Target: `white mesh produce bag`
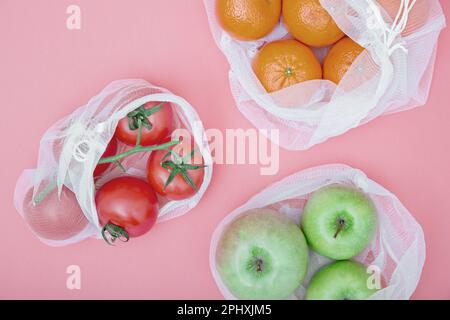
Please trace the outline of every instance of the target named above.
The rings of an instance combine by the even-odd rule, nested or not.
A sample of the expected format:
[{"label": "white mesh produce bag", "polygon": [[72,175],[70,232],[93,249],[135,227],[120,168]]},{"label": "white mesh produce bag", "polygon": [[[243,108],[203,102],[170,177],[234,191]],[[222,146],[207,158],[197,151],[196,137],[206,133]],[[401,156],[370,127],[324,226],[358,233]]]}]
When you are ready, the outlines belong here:
[{"label": "white mesh produce bag", "polygon": [[[303,150],[367,122],[380,115],[401,111],[425,104],[428,96],[435,60],[438,37],[440,32],[445,26],[445,18],[438,0],[383,0],[383,3],[391,2],[409,9],[400,11],[397,17],[388,14],[377,0],[319,0],[324,8],[328,11],[342,31],[366,49],[355,61],[338,86],[327,80],[315,80],[301,83],[268,95],[252,70],[252,61],[261,46],[268,42],[284,38],[291,38],[282,21],[270,35],[257,41],[239,41],[234,39],[221,28],[216,17],[215,8],[216,0],[204,0],[212,32],[217,44],[228,60],[231,69],[229,75],[231,90],[240,111],[259,129],[278,129],[280,133],[280,146],[293,150]],[[324,57],[328,48],[314,49],[319,59]]]},{"label": "white mesh produce bag", "polygon": [[[170,103],[174,114],[174,128],[183,128],[191,133],[206,164],[203,183],[196,194],[191,198],[180,201],[169,201],[159,198],[160,206],[158,222],[174,218],[184,214],[197,205],[209,184],[212,176],[212,160],[209,149],[207,138],[197,112],[186,100],[171,93],[167,90],[150,84],[143,80],[119,80],[111,83],[85,105],[51,127],[41,139],[37,169],[24,171],[17,182],[14,198],[15,207],[20,214],[24,216],[24,206],[30,206],[30,189],[35,197],[47,192],[62,191],[61,198],[53,196],[51,201],[63,200],[68,210],[77,205],[63,193],[63,185],[74,192],[79,205],[88,222],[82,230],[68,239],[57,241],[40,238],[47,244],[56,246],[70,244],[91,236],[100,237],[101,229],[98,219],[95,203],[95,190],[108,180],[125,174],[112,164],[104,175],[94,183],[93,172],[105,149],[114,134],[119,120],[126,117],[128,113],[149,102],[153,101]],[[146,153],[138,153],[123,159],[122,165],[127,168],[127,174],[144,178],[149,152]],[[61,210],[61,215],[67,210]]]},{"label": "white mesh produce bag", "polygon": [[[321,166],[305,170],[290,176],[270,186],[250,199],[247,203],[230,213],[219,225],[213,235],[210,248],[210,265],[215,280],[224,297],[228,299],[236,299],[230,292],[222,281],[216,267],[216,251],[221,235],[230,223],[240,215],[252,209],[263,208],[268,208],[276,210],[286,215],[299,224],[303,210],[309,196],[315,191],[325,186],[333,184],[341,184],[356,187],[366,193],[372,200],[376,206],[378,217],[378,226],[374,238],[366,249],[354,259],[364,264],[378,267],[385,282],[383,289],[377,292],[371,299],[409,299],[414,292],[420,278],[425,259],[425,242],[422,228],[393,194],[375,182],[371,180],[361,171],[345,165],[335,165]],[[309,282],[316,271],[333,260],[325,258],[310,250],[308,273],[301,287],[292,295],[291,299],[303,299]]]}]

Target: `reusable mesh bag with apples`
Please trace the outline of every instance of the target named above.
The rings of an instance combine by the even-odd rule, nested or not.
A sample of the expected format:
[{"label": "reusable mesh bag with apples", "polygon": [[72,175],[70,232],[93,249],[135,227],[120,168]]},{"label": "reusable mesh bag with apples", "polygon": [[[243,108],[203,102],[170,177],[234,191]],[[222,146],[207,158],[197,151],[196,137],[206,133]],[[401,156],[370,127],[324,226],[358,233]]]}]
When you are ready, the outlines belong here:
[{"label": "reusable mesh bag with apples", "polygon": [[[204,0],[210,25],[215,41],[230,63],[229,79],[232,93],[239,109],[258,129],[279,129],[279,145],[289,150],[303,150],[365,123],[381,115],[397,112],[423,105],[427,99],[433,72],[439,33],[445,26],[445,18],[438,0],[319,0],[321,4],[344,33],[365,49],[355,60],[338,84],[328,80],[312,80],[299,83],[275,92],[268,93],[259,80],[252,67],[253,60],[263,46],[275,40],[292,38],[282,19],[269,35],[254,41],[239,41],[223,30],[216,14],[217,0]],[[332,46],[311,48],[321,63]]]},{"label": "reusable mesh bag with apples", "polygon": [[[361,171],[345,165],[335,164],[311,168],[292,175],[268,187],[224,218],[213,234],[210,249],[210,266],[215,280],[222,294],[228,299],[249,299],[258,298],[255,293],[263,292],[264,298],[273,298],[272,293],[278,292],[275,288],[288,277],[287,287],[292,286],[293,279],[297,279],[300,283],[294,290],[284,289],[285,299],[304,299],[307,294],[313,278],[324,266],[333,265],[335,259],[331,259],[319,254],[311,248],[310,239],[302,221],[307,203],[311,200],[314,193],[330,187],[347,188],[361,193],[373,203],[376,220],[373,229],[373,236],[369,242],[352,260],[371,268],[363,271],[369,282],[370,271],[378,272],[380,282],[378,289],[369,295],[368,299],[409,299],[414,292],[420,278],[425,259],[425,242],[422,229],[396,196],[369,178]],[[303,272],[285,265],[296,260],[295,240],[290,247],[286,245],[290,239],[283,237],[274,220],[258,219],[264,215],[264,210],[275,212],[295,226],[301,225],[308,242],[306,270],[301,280],[295,274]],[[254,254],[255,247],[261,247],[261,252],[269,251],[260,271],[269,270],[266,274],[250,275],[254,270],[246,259]],[[321,290],[329,293],[335,290],[327,286],[339,281],[328,277],[328,283],[314,285]],[[344,286],[356,283],[355,279],[349,279],[349,275],[336,273],[339,278],[344,280]],[[251,224],[244,224],[241,218],[252,212],[257,209]],[[241,292],[238,287],[229,288],[237,283],[248,291],[245,297],[236,296]],[[344,210],[338,206],[344,201],[342,197],[332,205],[331,211]],[[351,292],[358,289],[349,287],[337,289],[343,292]],[[345,250],[341,247],[331,254],[340,254]],[[270,238],[263,238],[268,232],[272,234]],[[327,225],[318,225],[319,228],[327,229]],[[357,234],[352,234],[353,239],[359,239]],[[361,202],[355,198],[354,206]],[[227,270],[220,270],[221,266],[226,266]]]},{"label": "reusable mesh bag with apples", "polygon": [[[184,214],[196,206],[202,197],[210,182],[212,174],[212,161],[206,136],[200,119],[194,108],[187,101],[163,88],[155,86],[143,80],[119,80],[111,83],[85,105],[79,108],[75,112],[54,124],[41,139],[37,169],[24,170],[17,183],[14,196],[15,206],[32,230],[44,243],[54,246],[61,246],[77,242],[89,237],[101,238],[103,227],[100,223],[95,200],[96,192],[109,181],[125,176],[134,177],[142,181],[147,179],[146,170],[149,157],[152,151],[142,152],[131,153],[117,162],[99,165],[99,161],[103,158],[125,153],[134,148],[119,141],[116,137],[116,129],[120,121],[142,106],[156,102],[171,114],[169,126],[183,137],[191,139],[195,146],[196,155],[201,155],[204,166],[203,179],[195,194],[188,198],[180,200],[172,200],[158,194],[157,222],[168,220]],[[170,132],[163,144],[162,150],[170,150],[172,146]],[[113,152],[107,155],[114,139]],[[94,177],[98,169],[102,174]]]}]

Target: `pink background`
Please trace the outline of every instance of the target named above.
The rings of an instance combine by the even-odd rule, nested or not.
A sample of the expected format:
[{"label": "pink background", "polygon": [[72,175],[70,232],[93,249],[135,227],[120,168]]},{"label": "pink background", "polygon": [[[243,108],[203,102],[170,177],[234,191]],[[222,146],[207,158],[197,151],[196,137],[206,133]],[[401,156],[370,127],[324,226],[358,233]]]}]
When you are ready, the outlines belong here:
[{"label": "pink background", "polygon": [[[427,243],[427,258],[421,281],[414,295],[415,299],[450,298],[450,150],[448,140],[450,133],[449,85],[450,79],[450,33],[445,29],[440,39],[437,63],[429,101],[425,107],[381,118],[305,152],[281,151],[281,168],[277,176],[259,176],[259,166],[216,166],[212,183],[203,201],[188,215],[156,226],[151,233],[124,246],[113,248],[100,241],[90,239],[78,244],[62,248],[46,247],[34,237],[13,207],[12,201],[15,182],[21,171],[35,166],[40,137],[51,124],[84,103],[112,80],[126,78],[142,78],[165,87],[184,97],[196,107],[207,128],[251,128],[250,124],[235,108],[228,85],[226,61],[212,39],[202,1],[170,0],[70,0],[42,0],[36,1],[0,0],[0,100],[1,104],[0,131],[2,142],[0,201],[2,240],[0,247],[0,298],[146,298],[186,298],[217,299],[221,297],[210,273],[208,259],[210,238],[215,227],[225,215],[269,184],[302,169],[321,164],[339,162],[358,167],[398,196],[423,227]],[[66,7],[71,4],[80,5],[82,12],[82,31],[66,30]],[[80,265],[82,273],[82,290],[66,290],[66,267],[73,264]],[[446,12],[450,12],[450,1],[441,1]]]}]

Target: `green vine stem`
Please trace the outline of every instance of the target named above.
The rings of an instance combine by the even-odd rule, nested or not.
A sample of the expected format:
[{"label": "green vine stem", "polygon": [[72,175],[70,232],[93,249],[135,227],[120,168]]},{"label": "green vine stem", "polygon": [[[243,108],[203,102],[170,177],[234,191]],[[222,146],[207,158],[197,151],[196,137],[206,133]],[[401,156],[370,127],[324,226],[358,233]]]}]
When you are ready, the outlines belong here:
[{"label": "green vine stem", "polygon": [[131,130],[138,130],[138,133],[135,147],[123,153],[113,156],[100,159],[98,164],[115,163],[126,157],[130,156],[137,153],[145,152],[149,152],[159,150],[168,149],[173,146],[178,144],[182,141],[176,140],[172,141],[159,145],[149,146],[145,147],[141,145],[142,133],[143,127],[148,128],[146,129],[152,128],[152,124],[146,118],[162,109],[162,104],[159,105],[149,110],[143,108],[143,106],[132,112],[128,114],[129,126]]},{"label": "green vine stem", "polygon": [[[163,144],[150,146],[145,147],[141,145],[142,128],[144,127],[150,130],[153,125],[149,122],[148,117],[161,110],[163,103],[150,109],[146,109],[142,106],[128,114],[129,126],[131,130],[138,130],[138,135],[135,147],[123,153],[108,157],[103,158],[99,160],[98,164],[114,163],[120,169],[124,172],[126,172],[126,170],[121,163],[120,160],[137,153],[168,149],[173,146],[179,144],[180,140],[174,140]],[[33,205],[38,206],[57,186],[56,179],[53,179],[41,192],[32,199]]]},{"label": "green vine stem", "polygon": [[45,198],[57,187],[57,184],[56,179],[52,179],[52,181],[37,195],[32,199],[32,202],[35,207],[40,205]]},{"label": "green vine stem", "polygon": [[121,163],[120,161],[116,161],[115,163],[114,161],[115,166],[119,168],[123,173],[126,173],[126,169],[124,167]]},{"label": "green vine stem", "polygon": [[149,152],[159,150],[167,149],[171,147],[180,143],[180,141],[179,140],[175,140],[159,145],[145,147],[138,145],[127,151],[123,153],[113,156],[100,159],[99,164],[113,163],[127,157],[137,153],[145,152]]}]

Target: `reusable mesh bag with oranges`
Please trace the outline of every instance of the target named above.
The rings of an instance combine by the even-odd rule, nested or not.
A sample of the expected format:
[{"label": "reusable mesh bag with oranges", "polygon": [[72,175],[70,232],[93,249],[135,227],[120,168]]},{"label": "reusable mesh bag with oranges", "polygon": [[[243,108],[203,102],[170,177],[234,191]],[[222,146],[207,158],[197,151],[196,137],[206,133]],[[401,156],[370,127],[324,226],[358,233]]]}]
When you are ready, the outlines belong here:
[{"label": "reusable mesh bag with oranges", "polygon": [[303,150],[367,122],[381,115],[396,112],[423,105],[428,97],[435,60],[437,42],[440,31],[445,27],[445,18],[438,0],[204,0],[213,35],[218,45],[228,59],[231,69],[229,75],[231,89],[239,110],[259,129],[278,129],[280,134],[278,143],[285,148],[293,150]]},{"label": "reusable mesh bag with oranges", "polygon": [[[152,199],[151,217],[142,222],[138,212],[129,218],[134,232],[146,232],[157,222],[168,220],[187,213],[197,205],[209,185],[212,175],[212,160],[206,135],[199,117],[195,110],[187,101],[163,88],[158,87],[143,80],[131,80],[113,81],[86,104],[48,129],[41,140],[37,168],[24,171],[17,181],[14,197],[15,206],[35,235],[46,244],[53,246],[62,246],[78,242],[89,237],[105,238],[111,245],[117,238],[105,237],[105,226],[111,224],[102,221],[101,206],[98,195],[105,185],[123,178],[133,182],[120,188],[117,182],[111,195],[123,199],[123,189],[134,190],[138,193]],[[189,141],[196,148],[191,151],[202,165],[198,174],[188,173],[195,186],[190,194],[169,195],[170,184],[165,185],[165,194],[161,194],[150,180],[150,171],[165,175],[149,164],[158,160],[159,150],[165,155],[158,165],[171,160],[176,149],[175,139],[181,140],[180,146]],[[146,200],[134,196],[131,201],[136,204],[112,204],[124,212],[150,211]],[[135,130],[130,127],[136,116],[142,121],[148,120],[146,125]],[[190,169],[196,169],[189,160],[180,162]],[[175,164],[170,164],[170,171],[175,173]],[[135,140],[128,144],[124,136]],[[176,189],[183,189],[182,184],[176,183]],[[136,236],[123,227],[130,237]],[[179,178],[177,174],[171,181],[176,182]],[[114,199],[109,197],[110,202],[114,203]],[[143,111],[147,112],[141,117]]]}]

